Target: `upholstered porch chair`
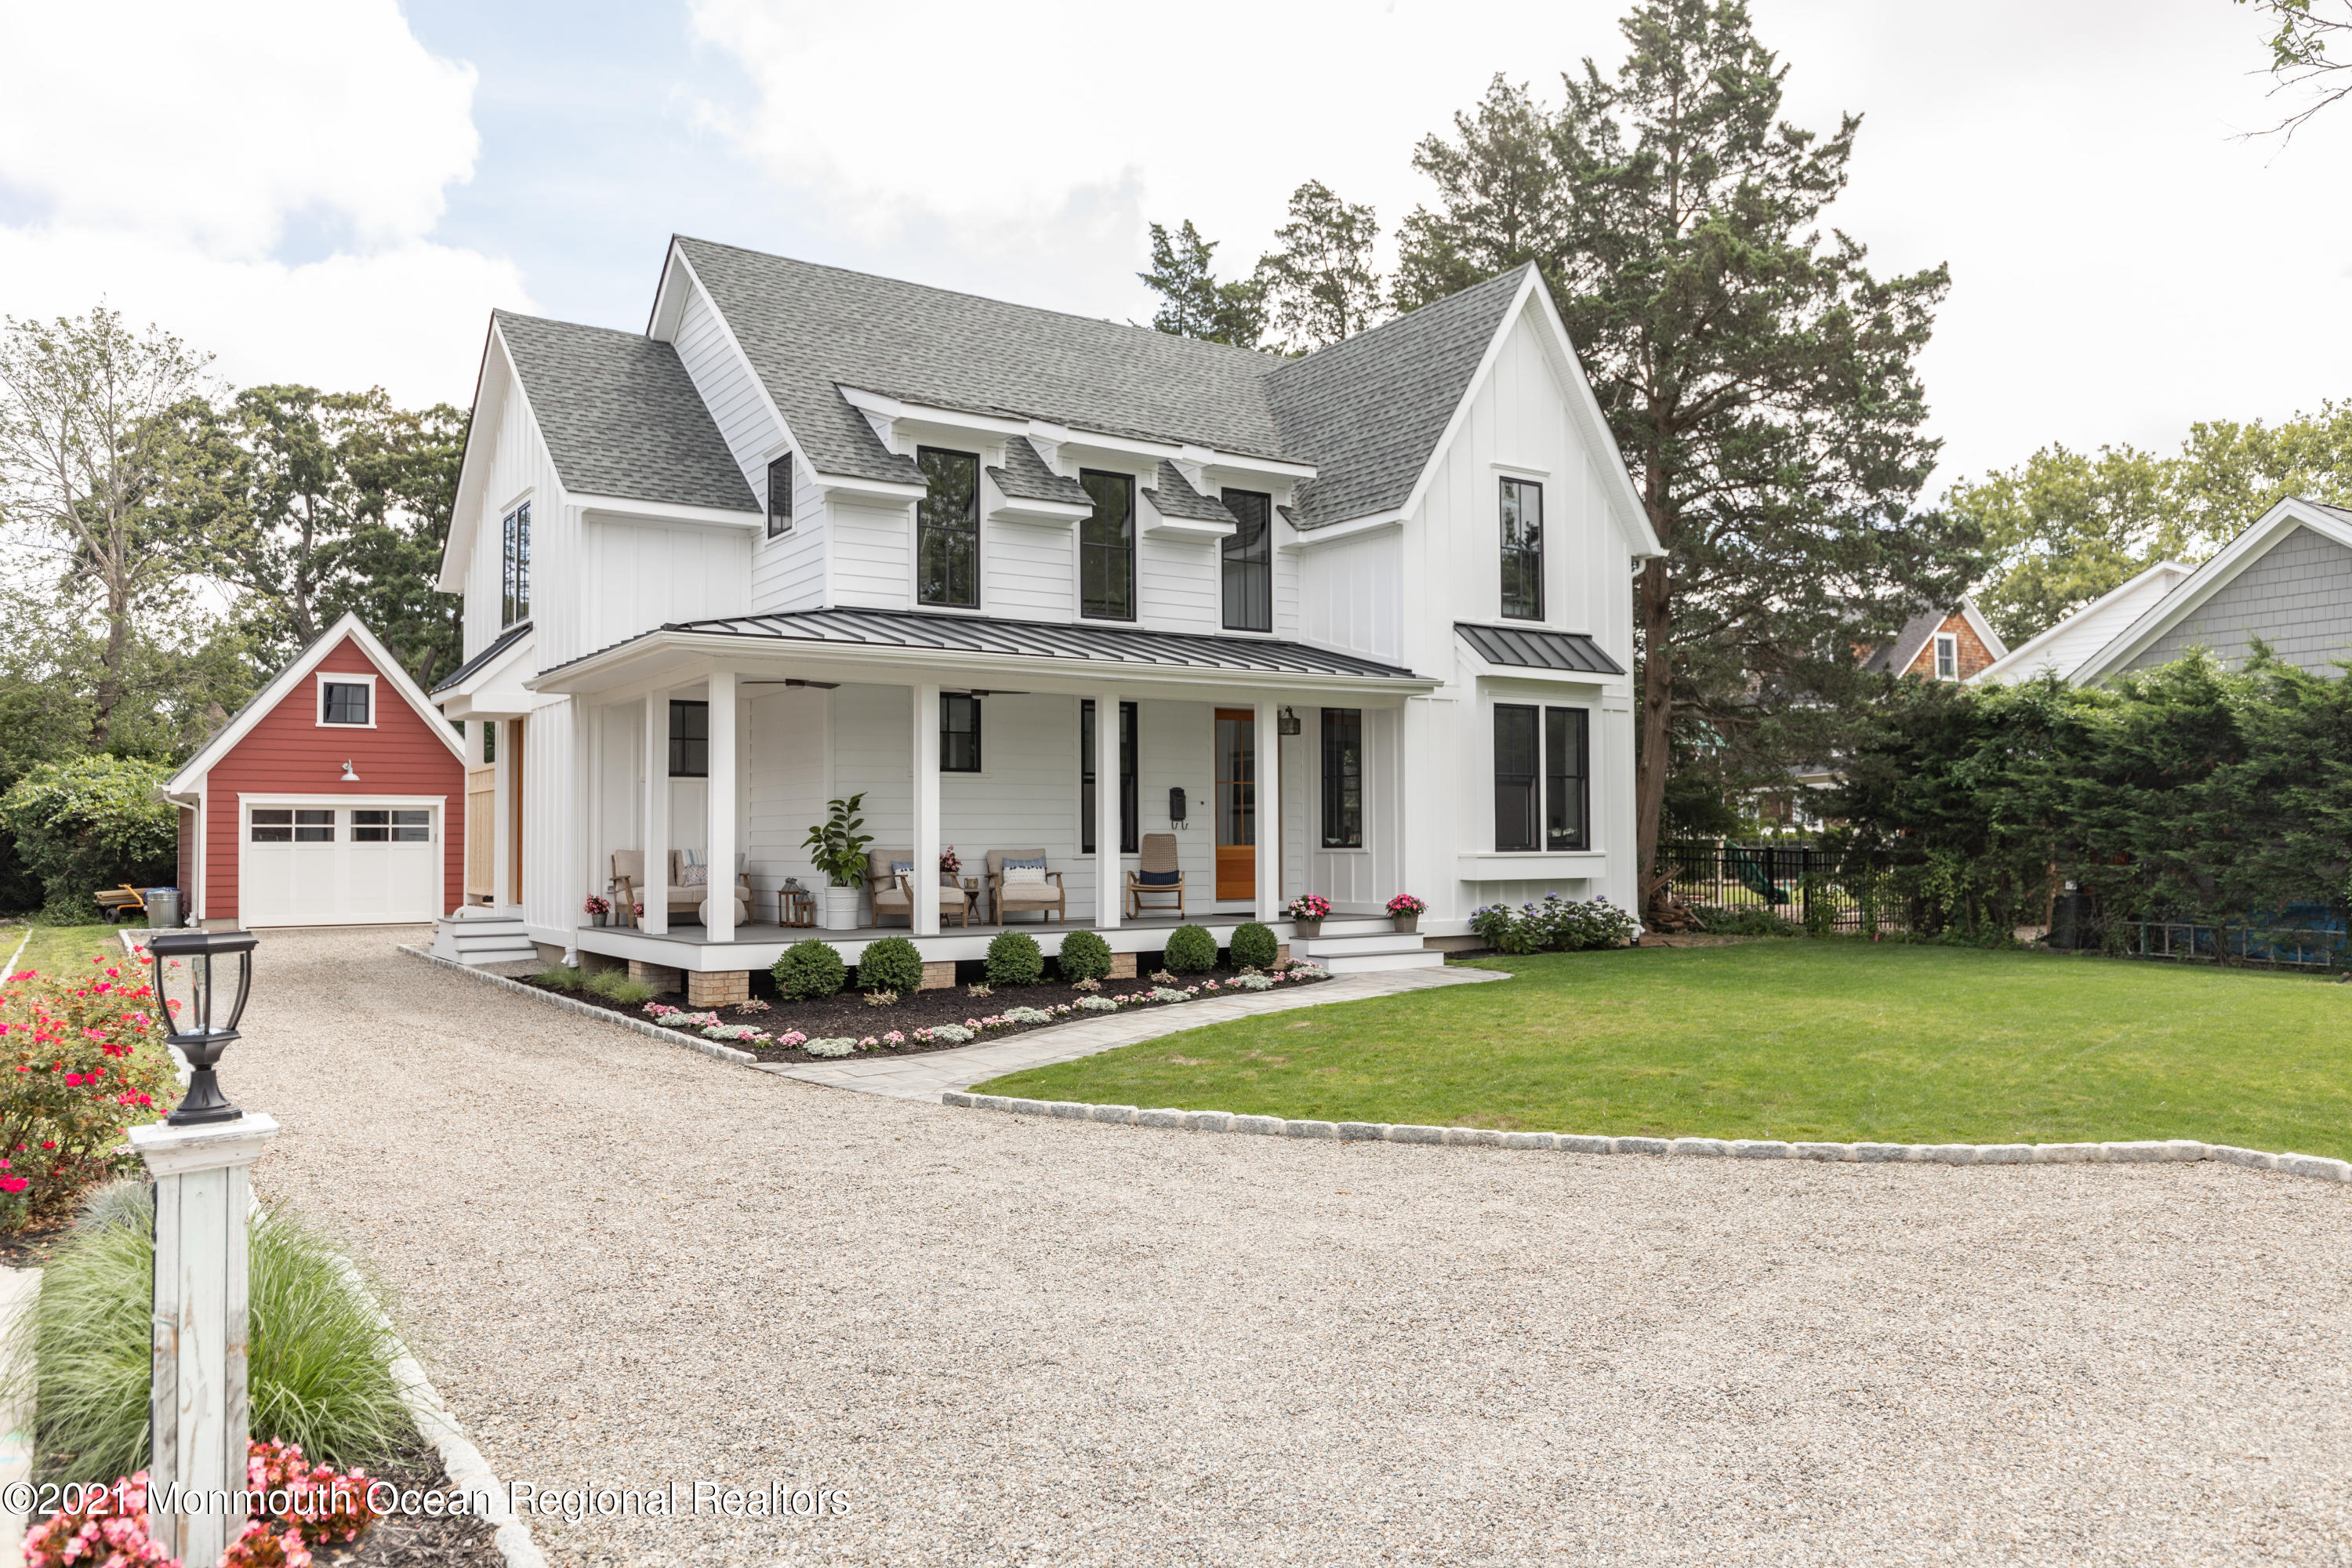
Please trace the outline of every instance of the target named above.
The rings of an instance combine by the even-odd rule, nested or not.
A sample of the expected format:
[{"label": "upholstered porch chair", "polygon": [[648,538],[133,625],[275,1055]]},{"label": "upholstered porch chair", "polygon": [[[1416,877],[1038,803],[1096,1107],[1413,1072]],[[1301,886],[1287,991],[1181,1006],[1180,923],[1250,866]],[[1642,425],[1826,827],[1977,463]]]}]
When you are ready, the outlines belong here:
[{"label": "upholstered porch chair", "polygon": [[[703,907],[710,890],[707,885],[686,885],[681,882],[682,857],[675,848],[667,854],[666,910],[670,914],[690,914],[703,920]],[[646,889],[645,858],[642,850],[614,850],[611,858],[613,881],[624,909],[640,901],[640,891]],[[748,872],[738,871],[735,891],[735,924],[750,923],[751,890]]]},{"label": "upholstered porch chair", "polygon": [[1140,918],[1143,901],[1149,898],[1163,899],[1173,896],[1176,914],[1181,918],[1186,914],[1184,877],[1180,868],[1176,836],[1172,832],[1141,835],[1139,868],[1126,876],[1126,900],[1129,918]]},{"label": "upholstered porch chair", "polygon": [[[886,919],[906,920],[912,926],[913,890],[917,884],[911,850],[875,849],[869,851],[868,889],[877,927]],[[951,917],[957,925],[968,925],[968,903],[960,885],[940,884],[934,890],[943,926]]]},{"label": "upholstered porch chair", "polygon": [[1024,849],[991,849],[985,857],[985,885],[996,924],[1010,924],[1009,916],[1014,912],[1035,911],[1044,919],[1066,921],[1066,893],[1060,872],[1044,868],[1038,880],[1007,879],[1007,862],[1033,862],[1042,869],[1047,855],[1043,848]]}]

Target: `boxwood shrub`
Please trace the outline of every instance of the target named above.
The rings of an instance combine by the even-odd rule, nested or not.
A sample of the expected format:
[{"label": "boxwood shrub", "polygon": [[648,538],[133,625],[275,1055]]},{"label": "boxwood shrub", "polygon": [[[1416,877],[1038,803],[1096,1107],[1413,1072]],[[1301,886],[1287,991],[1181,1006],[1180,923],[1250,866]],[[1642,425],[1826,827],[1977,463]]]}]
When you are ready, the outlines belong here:
[{"label": "boxwood shrub", "polygon": [[992,940],[985,955],[985,973],[989,985],[1034,984],[1043,977],[1044,956],[1035,940],[1027,934],[1015,931],[1004,931]]},{"label": "boxwood shrub", "polygon": [[1237,967],[1270,968],[1276,961],[1279,947],[1275,935],[1265,924],[1253,921],[1239,926],[1231,937],[1230,951],[1233,963]]},{"label": "boxwood shrub", "polygon": [[1215,967],[1218,949],[1214,939],[1202,926],[1189,924],[1176,929],[1169,937],[1162,961],[1170,971],[1179,973],[1204,973]]},{"label": "boxwood shrub", "polygon": [[819,998],[839,993],[846,983],[846,968],[837,950],[832,944],[814,938],[798,942],[785,951],[770,971],[782,994],[790,999]]},{"label": "boxwood shrub", "polygon": [[1102,980],[1110,974],[1113,960],[1112,952],[1107,941],[1095,932],[1081,931],[1068,934],[1062,942],[1057,962],[1061,977],[1066,981]]},{"label": "boxwood shrub", "polygon": [[857,967],[857,987],[864,992],[891,991],[907,997],[920,989],[924,963],[919,951],[908,938],[893,936],[874,941],[865,950]]}]

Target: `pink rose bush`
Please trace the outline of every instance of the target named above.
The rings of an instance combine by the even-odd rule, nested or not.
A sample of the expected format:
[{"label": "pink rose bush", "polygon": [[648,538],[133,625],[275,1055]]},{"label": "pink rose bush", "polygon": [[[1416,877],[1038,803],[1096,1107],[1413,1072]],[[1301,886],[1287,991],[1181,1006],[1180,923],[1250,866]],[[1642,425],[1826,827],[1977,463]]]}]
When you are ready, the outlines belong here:
[{"label": "pink rose bush", "polygon": [[164,1039],[176,1002],[167,1006],[156,994],[144,963],[96,958],[88,975],[76,979],[23,972],[0,984],[0,1228],[12,1228],[68,1209],[85,1189],[137,1163],[122,1146],[126,1129],[157,1120],[176,1100],[176,1077]]}]

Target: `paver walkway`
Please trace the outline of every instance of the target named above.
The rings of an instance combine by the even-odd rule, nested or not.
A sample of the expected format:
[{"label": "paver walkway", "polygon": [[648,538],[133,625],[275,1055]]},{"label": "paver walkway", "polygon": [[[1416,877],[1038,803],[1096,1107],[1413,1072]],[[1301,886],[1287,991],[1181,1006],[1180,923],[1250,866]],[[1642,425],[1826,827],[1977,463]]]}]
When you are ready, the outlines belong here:
[{"label": "paver walkway", "polygon": [[264,934],[244,1032],[220,1069],[229,1097],[285,1124],[255,1172],[258,1190],[327,1222],[381,1279],[437,1387],[502,1477],[542,1487],[845,1490],[845,1515],[539,1518],[532,1528],[557,1567],[808,1563],[1251,1568],[1260,1564],[2345,1564],[2352,1544],[2352,1190],[2214,1164],[1966,1167],[1654,1159],[1217,1136],[951,1110],[752,1072],[402,958],[387,931]]},{"label": "paver walkway", "polygon": [[943,1092],[962,1089],[1004,1074],[1062,1062],[1228,1020],[1294,1008],[1360,1000],[1434,987],[1508,979],[1507,974],[1492,971],[1456,968],[1412,970],[1345,975],[1290,992],[1246,993],[1040,1029],[998,1042],[907,1057],[849,1058],[831,1062],[762,1064],[761,1070],[811,1083],[905,1099],[936,1101]]}]

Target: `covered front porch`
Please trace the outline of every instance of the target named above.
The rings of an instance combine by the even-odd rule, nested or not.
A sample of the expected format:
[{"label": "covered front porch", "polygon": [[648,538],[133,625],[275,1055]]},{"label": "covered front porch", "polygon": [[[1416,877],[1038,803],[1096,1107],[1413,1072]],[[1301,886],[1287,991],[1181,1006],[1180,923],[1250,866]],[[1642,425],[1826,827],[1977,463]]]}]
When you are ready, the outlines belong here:
[{"label": "covered front porch", "polygon": [[[1026,930],[1050,956],[1068,931],[1096,931],[1120,955],[1156,952],[1178,923],[1203,924],[1224,943],[1238,924],[1256,919],[1289,939],[1282,908],[1297,892],[1322,891],[1342,914],[1375,915],[1390,891],[1400,827],[1381,814],[1395,798],[1402,699],[1433,683],[1341,656],[1264,641],[873,613],[816,612],[664,631],[544,675],[533,688],[569,697],[573,828],[549,846],[574,888],[557,921],[529,912],[533,938],[576,952],[705,974],[765,969],[795,940],[834,941],[849,962],[880,935],[910,936],[930,964],[978,960],[1001,929]],[[876,881],[861,877],[846,909],[832,909],[806,839],[834,801],[857,796],[874,872],[902,864],[917,889],[942,875],[982,884],[961,902],[971,924],[919,896],[904,916],[875,913]],[[731,867],[743,899],[647,897],[635,923],[594,926],[580,911],[589,895],[616,902],[616,870],[636,862],[667,879],[672,858],[719,884]],[[984,870],[989,855],[1043,862],[1063,918],[1000,909]],[[1139,917],[1128,908],[1129,879],[1152,836],[1179,866],[1183,903],[1155,889]],[[811,894],[817,925],[785,924],[782,894],[793,884]]]}]

